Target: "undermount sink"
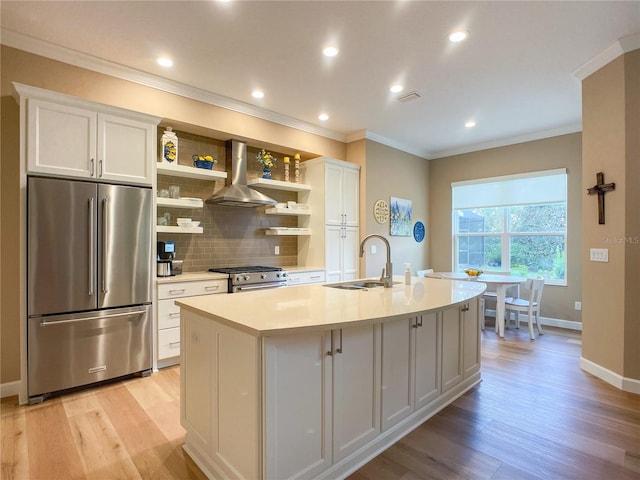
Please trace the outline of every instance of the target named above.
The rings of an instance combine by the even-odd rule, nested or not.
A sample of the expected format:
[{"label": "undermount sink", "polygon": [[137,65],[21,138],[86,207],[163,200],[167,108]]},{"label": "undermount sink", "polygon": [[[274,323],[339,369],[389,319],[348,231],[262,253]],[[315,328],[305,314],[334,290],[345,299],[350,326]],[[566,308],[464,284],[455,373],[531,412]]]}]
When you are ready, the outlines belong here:
[{"label": "undermount sink", "polygon": [[[366,290],[370,288],[384,287],[384,282],[375,280],[358,280],[354,281],[332,284],[325,284],[324,286],[332,288],[342,289],[349,290]],[[392,282],[395,284],[401,282]]]}]

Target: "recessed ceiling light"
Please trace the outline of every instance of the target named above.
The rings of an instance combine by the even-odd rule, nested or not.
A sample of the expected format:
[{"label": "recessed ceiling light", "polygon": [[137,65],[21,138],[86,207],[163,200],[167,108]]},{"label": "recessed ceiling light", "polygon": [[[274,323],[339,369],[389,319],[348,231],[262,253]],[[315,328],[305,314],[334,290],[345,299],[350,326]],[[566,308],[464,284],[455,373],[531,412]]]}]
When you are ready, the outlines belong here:
[{"label": "recessed ceiling light", "polygon": [[465,127],[467,128],[471,128],[476,126],[476,122],[474,121],[468,121],[465,123]]},{"label": "recessed ceiling light", "polygon": [[454,31],[450,33],[448,39],[452,42],[460,42],[468,38],[469,34],[469,32],[464,30],[457,30],[459,31]]},{"label": "recessed ceiling light", "polygon": [[390,91],[394,93],[397,93],[402,91],[403,90],[403,86],[398,84],[395,84],[390,87]]},{"label": "recessed ceiling light", "polygon": [[259,99],[264,97],[264,92],[263,92],[259,90],[254,90],[251,95],[255,98]]},{"label": "recessed ceiling light", "polygon": [[169,67],[173,66],[173,62],[171,59],[164,57],[163,58],[159,58],[157,61],[158,64],[164,67]]},{"label": "recessed ceiling light", "polygon": [[319,120],[324,121],[328,120],[329,119],[329,115],[325,113],[323,113],[318,116]]},{"label": "recessed ceiling light", "polygon": [[332,57],[337,55],[339,51],[336,47],[332,46],[328,46],[323,49],[323,54],[328,57]]}]

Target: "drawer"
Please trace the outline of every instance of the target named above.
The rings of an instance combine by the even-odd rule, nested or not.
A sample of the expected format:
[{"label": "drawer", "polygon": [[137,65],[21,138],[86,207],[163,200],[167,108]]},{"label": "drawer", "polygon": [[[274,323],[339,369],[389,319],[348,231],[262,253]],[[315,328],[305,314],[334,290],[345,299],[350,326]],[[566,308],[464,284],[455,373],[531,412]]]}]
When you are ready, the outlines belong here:
[{"label": "drawer", "polygon": [[290,271],[288,278],[288,285],[290,286],[307,284],[320,283],[325,283],[325,273],[322,269],[317,271],[295,272],[291,273]]},{"label": "drawer", "polygon": [[158,299],[179,298],[189,296],[195,296],[220,293],[227,293],[227,279],[216,279],[218,280],[213,280],[186,282],[164,283],[158,285]]},{"label": "drawer", "polygon": [[180,355],[180,327],[175,327],[158,331],[158,360]]},{"label": "drawer", "polygon": [[176,305],[174,299],[164,299],[158,301],[158,329],[163,329],[176,327],[180,327],[180,307]]}]

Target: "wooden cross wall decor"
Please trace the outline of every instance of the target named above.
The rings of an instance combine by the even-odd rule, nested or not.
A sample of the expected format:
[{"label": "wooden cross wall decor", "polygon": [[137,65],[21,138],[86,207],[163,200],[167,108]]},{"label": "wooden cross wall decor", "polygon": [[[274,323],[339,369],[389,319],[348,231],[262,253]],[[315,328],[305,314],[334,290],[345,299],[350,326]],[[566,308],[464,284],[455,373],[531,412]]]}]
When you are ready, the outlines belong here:
[{"label": "wooden cross wall decor", "polygon": [[605,210],[604,193],[615,190],[615,183],[604,184],[604,173],[600,172],[596,174],[597,184],[587,190],[589,195],[598,194],[598,224],[605,224]]}]

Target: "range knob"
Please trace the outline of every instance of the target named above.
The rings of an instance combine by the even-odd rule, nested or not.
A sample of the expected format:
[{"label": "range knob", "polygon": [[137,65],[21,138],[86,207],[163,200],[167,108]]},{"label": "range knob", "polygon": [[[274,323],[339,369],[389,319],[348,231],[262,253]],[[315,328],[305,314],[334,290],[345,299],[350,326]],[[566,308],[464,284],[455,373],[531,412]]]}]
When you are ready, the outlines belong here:
[{"label": "range knob", "polygon": [[261,279],[265,279],[267,278],[266,274],[262,273],[264,274],[261,274]]},{"label": "range knob", "polygon": [[235,277],[235,281],[238,282],[240,282],[242,279],[243,278],[239,275]]},{"label": "range knob", "polygon": [[283,278],[285,278],[289,275],[288,274],[287,272],[283,272],[282,275]]},{"label": "range knob", "polygon": [[250,276],[249,275],[245,275],[244,278],[245,281],[249,281],[250,280]]}]

